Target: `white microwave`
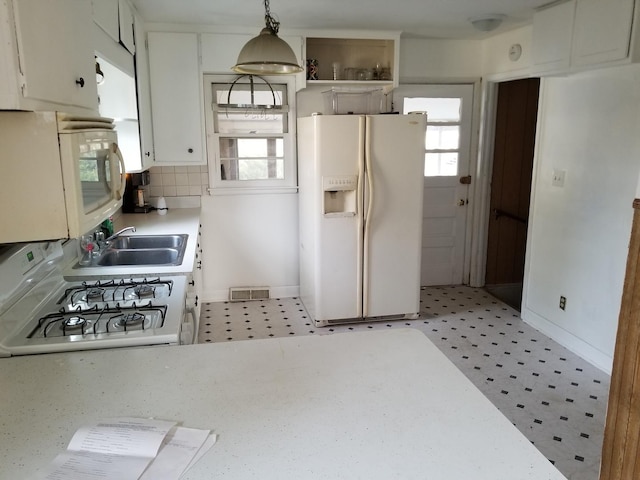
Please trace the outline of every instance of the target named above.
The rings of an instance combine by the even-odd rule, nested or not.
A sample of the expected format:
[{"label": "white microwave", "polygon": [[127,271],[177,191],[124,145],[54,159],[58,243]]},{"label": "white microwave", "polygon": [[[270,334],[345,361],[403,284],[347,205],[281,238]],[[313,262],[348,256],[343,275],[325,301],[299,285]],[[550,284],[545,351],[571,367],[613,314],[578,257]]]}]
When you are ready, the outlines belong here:
[{"label": "white microwave", "polygon": [[81,117],[55,112],[33,112],[1,111],[0,116],[0,176],[3,180],[3,187],[0,192],[0,243],[8,243],[69,238],[75,238],[92,229],[120,209],[125,185],[125,168],[117,143],[117,136],[111,119],[96,117]]}]

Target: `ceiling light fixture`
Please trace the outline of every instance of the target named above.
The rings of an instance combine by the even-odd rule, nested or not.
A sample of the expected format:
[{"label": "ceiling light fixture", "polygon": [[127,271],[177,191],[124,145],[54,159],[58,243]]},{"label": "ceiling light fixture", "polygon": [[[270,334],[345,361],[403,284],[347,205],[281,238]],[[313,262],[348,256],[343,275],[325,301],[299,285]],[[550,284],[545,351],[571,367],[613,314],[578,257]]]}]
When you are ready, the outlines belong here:
[{"label": "ceiling light fixture", "polygon": [[272,17],[270,11],[269,0],[264,0],[265,12],[265,21],[266,27],[262,29],[259,35],[251,39],[241,50],[236,65],[232,67],[233,71],[242,74],[266,75],[273,74],[295,74],[304,70],[298,65],[296,57],[290,46],[283,40],[277,36],[280,23]]},{"label": "ceiling light fixture", "polygon": [[475,29],[483,32],[487,32],[492,31],[499,27],[503,21],[507,16],[500,14],[488,14],[469,18],[469,21]]}]

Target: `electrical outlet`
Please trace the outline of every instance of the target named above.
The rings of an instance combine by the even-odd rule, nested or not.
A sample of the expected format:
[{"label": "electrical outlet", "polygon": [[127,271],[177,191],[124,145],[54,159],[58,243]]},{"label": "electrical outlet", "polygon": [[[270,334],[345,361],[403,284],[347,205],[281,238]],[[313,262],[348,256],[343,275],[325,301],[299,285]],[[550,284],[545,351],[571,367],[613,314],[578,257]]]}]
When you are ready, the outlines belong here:
[{"label": "electrical outlet", "polygon": [[566,297],[564,296],[560,296],[559,307],[561,310],[565,310],[566,308]]},{"label": "electrical outlet", "polygon": [[552,181],[552,185],[558,187],[563,187],[565,182],[566,170],[554,169],[553,172]]}]

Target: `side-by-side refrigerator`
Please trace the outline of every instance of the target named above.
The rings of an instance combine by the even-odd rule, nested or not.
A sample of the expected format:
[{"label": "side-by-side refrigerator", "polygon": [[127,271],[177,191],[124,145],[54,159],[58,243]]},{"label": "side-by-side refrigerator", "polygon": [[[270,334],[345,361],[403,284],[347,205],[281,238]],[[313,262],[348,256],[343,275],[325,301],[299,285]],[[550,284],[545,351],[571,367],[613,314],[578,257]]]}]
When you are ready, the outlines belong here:
[{"label": "side-by-side refrigerator", "polygon": [[426,114],[402,115],[317,115],[298,119],[298,154],[300,233],[300,297],[316,326],[355,322],[417,317],[419,310],[424,165]]}]

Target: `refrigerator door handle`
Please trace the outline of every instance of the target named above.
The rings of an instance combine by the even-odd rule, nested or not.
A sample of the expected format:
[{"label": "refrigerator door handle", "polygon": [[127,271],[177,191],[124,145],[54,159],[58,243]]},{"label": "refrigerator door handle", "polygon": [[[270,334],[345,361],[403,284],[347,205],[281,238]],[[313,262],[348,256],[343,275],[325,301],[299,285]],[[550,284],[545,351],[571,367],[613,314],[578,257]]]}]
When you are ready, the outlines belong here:
[{"label": "refrigerator door handle", "polygon": [[363,234],[365,226],[365,207],[364,203],[365,195],[365,176],[366,172],[365,163],[366,150],[365,143],[366,139],[365,134],[366,117],[360,116],[359,121],[358,171],[358,184],[357,188],[358,208],[358,219],[357,230],[358,234],[357,251],[357,312],[356,310],[357,317],[363,317],[364,290],[364,272],[365,268],[363,263],[365,258],[364,251],[364,239]]},{"label": "refrigerator door handle", "polygon": [[367,117],[363,117],[365,121],[364,138],[364,166],[366,181],[366,209],[363,220],[364,225],[363,234],[363,266],[362,270],[363,274],[362,289],[363,289],[362,302],[362,318],[369,317],[368,312],[369,279],[370,275],[369,270],[370,225],[374,199],[374,189],[373,174],[371,154],[371,119]]}]

